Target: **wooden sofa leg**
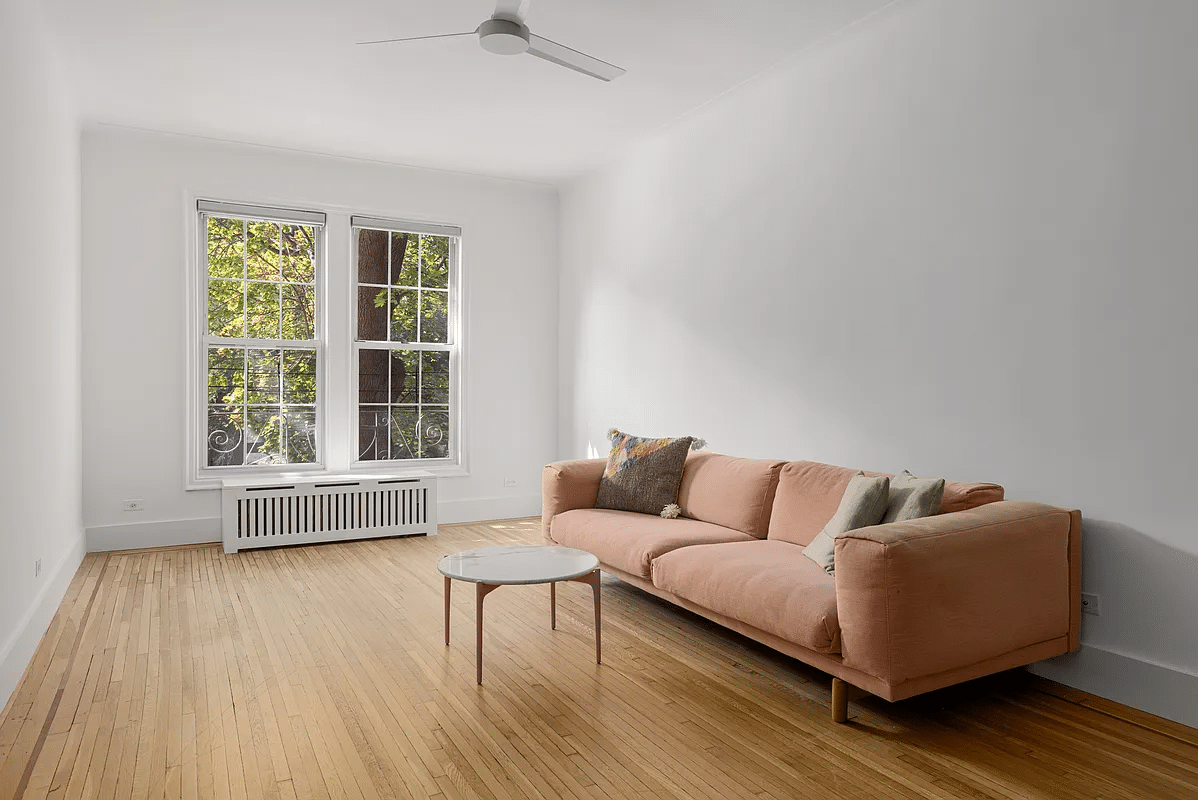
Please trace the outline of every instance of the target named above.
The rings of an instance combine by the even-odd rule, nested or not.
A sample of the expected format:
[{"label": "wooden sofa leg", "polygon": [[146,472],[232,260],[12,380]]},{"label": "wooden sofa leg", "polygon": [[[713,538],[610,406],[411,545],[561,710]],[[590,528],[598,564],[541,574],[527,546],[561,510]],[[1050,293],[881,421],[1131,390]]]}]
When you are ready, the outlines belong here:
[{"label": "wooden sofa leg", "polygon": [[844,681],[838,678],[833,678],[832,687],[832,719],[834,723],[845,723],[848,719],[849,685]]}]

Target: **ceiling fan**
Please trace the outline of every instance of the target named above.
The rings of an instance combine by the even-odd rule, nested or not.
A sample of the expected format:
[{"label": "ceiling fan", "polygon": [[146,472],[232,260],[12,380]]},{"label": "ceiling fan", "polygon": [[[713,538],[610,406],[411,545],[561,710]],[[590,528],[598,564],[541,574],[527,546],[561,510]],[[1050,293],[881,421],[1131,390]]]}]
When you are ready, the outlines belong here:
[{"label": "ceiling fan", "polygon": [[527,17],[529,0],[498,0],[495,13],[474,30],[465,32],[358,42],[359,45],[384,44],[429,39],[450,38],[477,34],[482,47],[489,52],[504,55],[515,55],[526,53],[604,81],[610,81],[625,73],[624,69],[531,33],[524,21]]}]

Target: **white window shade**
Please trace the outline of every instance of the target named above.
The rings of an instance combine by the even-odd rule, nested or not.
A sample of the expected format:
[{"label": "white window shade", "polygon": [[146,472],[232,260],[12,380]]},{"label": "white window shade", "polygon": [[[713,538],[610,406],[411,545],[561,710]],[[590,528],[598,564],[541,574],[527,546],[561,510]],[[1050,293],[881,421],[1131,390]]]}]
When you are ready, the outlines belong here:
[{"label": "white window shade", "polygon": [[321,226],[325,225],[327,216],[323,213],[303,210],[260,206],[204,200],[197,200],[197,211],[224,218],[230,218]]},{"label": "white window shade", "polygon": [[453,237],[460,237],[462,232],[460,227],[433,223],[391,220],[364,216],[352,216],[351,221],[352,227],[436,236]]}]

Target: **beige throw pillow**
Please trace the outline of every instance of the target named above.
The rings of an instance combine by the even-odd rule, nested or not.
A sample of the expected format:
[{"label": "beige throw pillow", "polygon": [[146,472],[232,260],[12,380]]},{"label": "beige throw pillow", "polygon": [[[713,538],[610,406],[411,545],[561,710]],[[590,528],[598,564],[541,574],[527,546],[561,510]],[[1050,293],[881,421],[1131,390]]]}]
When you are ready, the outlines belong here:
[{"label": "beige throw pillow", "polygon": [[915,519],[931,516],[939,512],[944,493],[945,479],[918,479],[908,471],[904,471],[890,480],[888,508],[881,522],[886,523]]},{"label": "beige throw pillow", "polygon": [[890,479],[886,476],[870,477],[858,472],[849,482],[836,513],[802,553],[831,574],[835,571],[834,553],[835,537],[848,531],[879,524],[888,509]]}]

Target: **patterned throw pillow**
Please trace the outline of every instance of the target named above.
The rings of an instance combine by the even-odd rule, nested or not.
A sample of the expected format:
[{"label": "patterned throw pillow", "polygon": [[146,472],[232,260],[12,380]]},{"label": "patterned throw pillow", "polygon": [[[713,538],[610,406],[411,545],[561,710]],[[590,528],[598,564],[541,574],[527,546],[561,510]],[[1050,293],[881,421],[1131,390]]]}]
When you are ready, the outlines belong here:
[{"label": "patterned throw pillow", "polygon": [[688,451],[704,447],[703,440],[690,437],[657,439],[638,437],[613,429],[608,433],[613,445],[600,483],[596,507],[658,515],[669,518],[678,516],[677,496]]}]

